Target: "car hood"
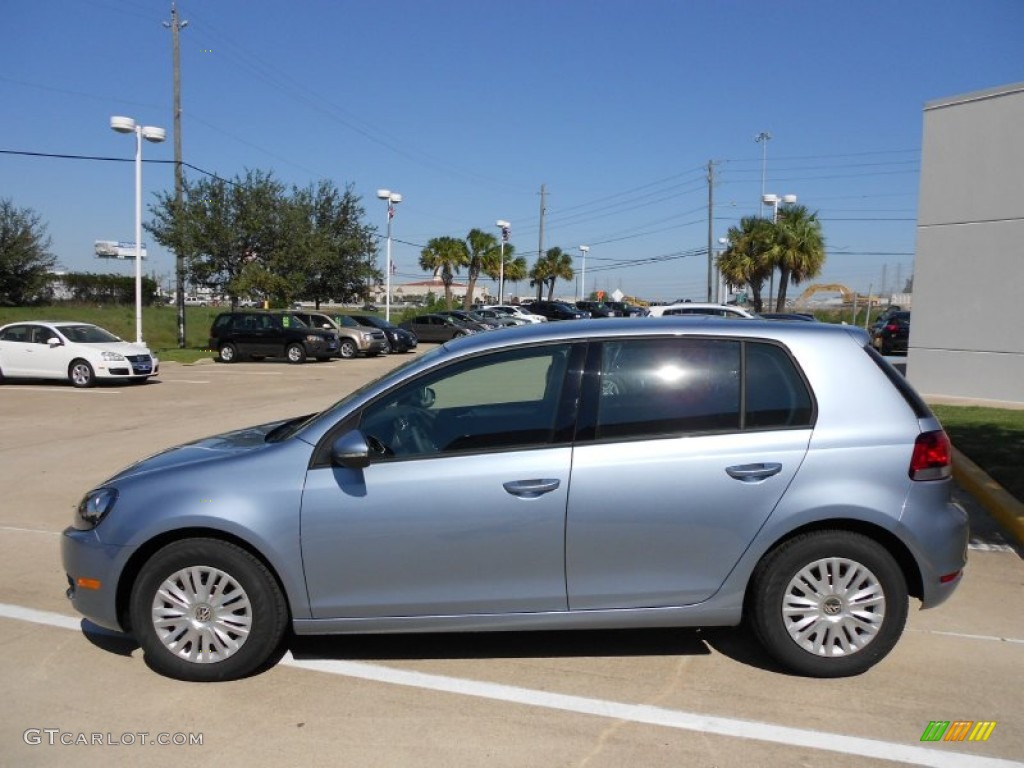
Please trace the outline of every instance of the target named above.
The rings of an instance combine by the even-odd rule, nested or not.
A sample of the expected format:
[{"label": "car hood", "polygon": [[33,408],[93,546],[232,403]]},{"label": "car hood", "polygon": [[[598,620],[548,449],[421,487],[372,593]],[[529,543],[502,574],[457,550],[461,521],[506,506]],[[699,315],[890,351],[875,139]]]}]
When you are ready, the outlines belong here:
[{"label": "car hood", "polygon": [[267,445],[266,436],[275,429],[291,420],[283,420],[208,437],[167,449],[137,462],[122,470],[107,481],[111,482],[155,471],[232,456],[262,448]]},{"label": "car hood", "polygon": [[145,344],[141,344],[124,341],[115,342],[88,344],[89,348],[99,353],[108,352],[120,354],[125,356],[144,355],[155,356],[152,352]]}]

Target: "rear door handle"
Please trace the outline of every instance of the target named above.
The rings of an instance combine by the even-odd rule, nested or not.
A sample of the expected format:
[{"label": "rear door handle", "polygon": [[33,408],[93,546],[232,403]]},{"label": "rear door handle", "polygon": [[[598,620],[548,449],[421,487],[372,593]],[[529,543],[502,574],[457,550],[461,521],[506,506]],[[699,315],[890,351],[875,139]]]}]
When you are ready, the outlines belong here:
[{"label": "rear door handle", "polygon": [[556,479],[533,479],[531,480],[510,481],[503,484],[504,489],[510,494],[524,498],[534,498],[557,489],[560,484],[560,480]]},{"label": "rear door handle", "polygon": [[733,478],[744,482],[753,483],[764,480],[780,472],[782,468],[782,463],[758,463],[756,464],[739,465],[727,467],[725,471]]}]

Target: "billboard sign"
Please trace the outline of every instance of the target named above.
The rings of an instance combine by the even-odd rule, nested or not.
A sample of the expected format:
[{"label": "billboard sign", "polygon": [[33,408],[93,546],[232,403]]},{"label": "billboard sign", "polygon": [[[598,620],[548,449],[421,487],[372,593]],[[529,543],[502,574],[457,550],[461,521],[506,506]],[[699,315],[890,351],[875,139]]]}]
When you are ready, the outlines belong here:
[{"label": "billboard sign", "polygon": [[[136,246],[135,242],[126,242],[102,240],[97,240],[94,245],[94,249],[96,257],[101,258],[126,259],[134,259]],[[141,258],[146,259],[146,244],[143,242],[141,250]]]}]

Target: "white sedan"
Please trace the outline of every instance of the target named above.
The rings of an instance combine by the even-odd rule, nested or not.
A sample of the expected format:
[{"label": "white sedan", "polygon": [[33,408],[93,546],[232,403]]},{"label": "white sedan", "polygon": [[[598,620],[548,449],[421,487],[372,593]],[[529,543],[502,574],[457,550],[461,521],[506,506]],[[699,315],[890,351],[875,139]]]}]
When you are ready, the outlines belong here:
[{"label": "white sedan", "polygon": [[530,313],[517,305],[484,305],[483,309],[499,311],[510,315],[515,318],[523,319],[532,324],[547,322],[547,318],[541,315]]},{"label": "white sedan", "polygon": [[76,322],[17,322],[0,327],[0,381],[6,378],[38,378],[68,380],[76,387],[92,387],[99,380],[124,380],[141,383],[158,374],[159,360],[144,344],[129,343],[100,327],[92,324]]}]

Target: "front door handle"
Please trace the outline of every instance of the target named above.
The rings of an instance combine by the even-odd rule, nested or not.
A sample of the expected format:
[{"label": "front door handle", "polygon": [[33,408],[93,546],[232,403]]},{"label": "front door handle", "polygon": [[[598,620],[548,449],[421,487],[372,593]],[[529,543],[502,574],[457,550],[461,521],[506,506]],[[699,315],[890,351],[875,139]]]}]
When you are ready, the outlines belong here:
[{"label": "front door handle", "polygon": [[509,494],[524,498],[534,498],[557,489],[560,484],[560,480],[556,479],[533,479],[529,480],[511,481],[503,483],[503,487]]},{"label": "front door handle", "polygon": [[727,467],[725,471],[733,478],[744,482],[753,483],[762,481],[780,472],[782,468],[782,464],[778,463],[760,463],[756,464],[750,464]]}]

